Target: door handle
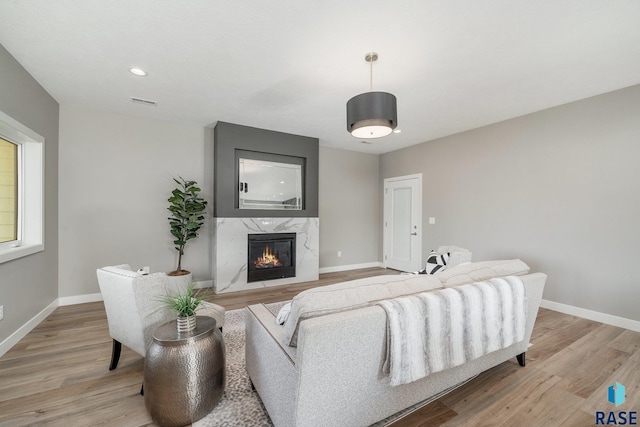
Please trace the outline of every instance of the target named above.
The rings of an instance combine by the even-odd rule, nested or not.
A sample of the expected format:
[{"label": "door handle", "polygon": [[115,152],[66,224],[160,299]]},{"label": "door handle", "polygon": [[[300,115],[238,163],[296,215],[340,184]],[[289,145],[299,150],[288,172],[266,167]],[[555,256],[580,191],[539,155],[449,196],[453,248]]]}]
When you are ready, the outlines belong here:
[{"label": "door handle", "polygon": [[417,232],[413,232],[413,233],[410,234],[412,235],[417,235]]}]

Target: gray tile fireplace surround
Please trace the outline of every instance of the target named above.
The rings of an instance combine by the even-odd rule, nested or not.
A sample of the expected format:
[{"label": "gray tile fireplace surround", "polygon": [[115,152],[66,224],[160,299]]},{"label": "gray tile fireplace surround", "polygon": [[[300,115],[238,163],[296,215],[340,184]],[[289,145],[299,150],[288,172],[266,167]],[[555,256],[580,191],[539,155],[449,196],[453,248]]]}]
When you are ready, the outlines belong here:
[{"label": "gray tile fireplace surround", "polygon": [[[319,218],[215,218],[215,224],[213,244],[213,288],[216,293],[222,293],[289,284],[315,280],[319,278]],[[293,233],[296,232],[296,276],[287,278],[252,282],[247,283],[247,270],[248,234],[277,233]]]}]

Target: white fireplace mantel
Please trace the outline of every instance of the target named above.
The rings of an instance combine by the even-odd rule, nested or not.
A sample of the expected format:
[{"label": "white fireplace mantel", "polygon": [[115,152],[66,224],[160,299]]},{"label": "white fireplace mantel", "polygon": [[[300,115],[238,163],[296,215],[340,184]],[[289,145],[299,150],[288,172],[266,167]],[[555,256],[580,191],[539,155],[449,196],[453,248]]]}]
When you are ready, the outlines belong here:
[{"label": "white fireplace mantel", "polygon": [[[213,288],[216,293],[222,293],[317,280],[319,276],[319,218],[215,218],[215,224],[213,244]],[[247,283],[247,273],[248,235],[266,233],[292,233],[296,232],[296,277],[253,282]]]}]

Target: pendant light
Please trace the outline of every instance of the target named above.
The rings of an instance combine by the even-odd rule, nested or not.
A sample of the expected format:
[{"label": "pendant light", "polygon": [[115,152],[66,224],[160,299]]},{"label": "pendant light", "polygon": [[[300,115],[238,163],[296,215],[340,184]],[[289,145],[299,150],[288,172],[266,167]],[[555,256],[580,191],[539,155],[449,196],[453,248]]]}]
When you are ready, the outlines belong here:
[{"label": "pendant light", "polygon": [[383,137],[389,135],[397,125],[397,112],[396,97],[390,93],[382,92],[374,92],[372,88],[372,70],[373,64],[378,58],[378,54],[374,52],[370,52],[365,57],[365,61],[369,62],[370,66],[370,91],[353,97],[347,103],[347,129],[354,137],[364,139],[370,139]]}]

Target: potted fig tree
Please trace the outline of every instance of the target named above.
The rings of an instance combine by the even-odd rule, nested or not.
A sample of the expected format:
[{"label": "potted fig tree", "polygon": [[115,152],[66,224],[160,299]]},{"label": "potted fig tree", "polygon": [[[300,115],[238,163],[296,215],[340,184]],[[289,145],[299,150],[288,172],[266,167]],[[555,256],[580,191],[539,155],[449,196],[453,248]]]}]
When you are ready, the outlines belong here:
[{"label": "potted fig tree", "polygon": [[177,269],[166,274],[169,276],[180,277],[182,283],[191,283],[191,272],[182,268],[182,259],[186,243],[190,240],[198,237],[198,231],[204,223],[207,201],[198,195],[201,191],[195,181],[188,181],[179,176],[178,179],[174,178],[174,180],[179,186],[172,191],[172,195],[168,199],[169,205],[168,209],[172,215],[168,218],[170,225],[170,231],[175,240],[173,241],[175,249],[178,251]]}]

